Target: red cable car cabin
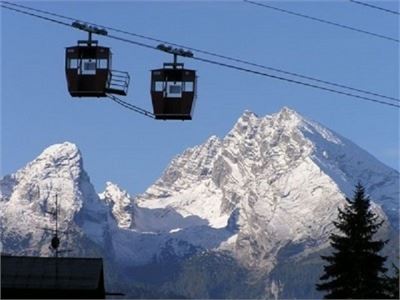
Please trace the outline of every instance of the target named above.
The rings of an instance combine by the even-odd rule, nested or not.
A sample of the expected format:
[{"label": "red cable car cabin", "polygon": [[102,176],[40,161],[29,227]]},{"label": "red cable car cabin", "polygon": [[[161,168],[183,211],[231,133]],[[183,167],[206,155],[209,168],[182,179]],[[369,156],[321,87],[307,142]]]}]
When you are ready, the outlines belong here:
[{"label": "red cable car cabin", "polygon": [[196,98],[196,74],[195,70],[184,69],[182,63],[165,63],[163,69],[156,69],[151,71],[151,95],[154,115],[156,119],[171,120],[191,120]]},{"label": "red cable car cabin", "polygon": [[127,95],[127,91],[130,79],[128,73],[114,70],[111,70],[111,62],[112,54],[109,48],[98,46],[97,41],[78,41],[78,46],[66,47],[66,53],[65,68],[69,94],[73,97],[107,97],[107,94]]}]

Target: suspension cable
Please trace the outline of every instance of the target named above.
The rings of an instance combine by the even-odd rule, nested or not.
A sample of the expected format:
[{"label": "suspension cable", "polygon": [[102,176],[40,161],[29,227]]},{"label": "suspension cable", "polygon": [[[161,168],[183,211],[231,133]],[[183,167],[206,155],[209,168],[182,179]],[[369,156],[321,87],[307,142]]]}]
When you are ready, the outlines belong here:
[{"label": "suspension cable", "polygon": [[[228,68],[272,78],[284,81],[327,91],[359,99],[399,108],[400,105],[395,104],[384,101],[374,99],[349,93],[336,90],[332,88],[328,88],[324,87],[314,84],[307,83],[300,81],[287,78],[253,70],[244,68],[237,66],[224,63],[199,57],[194,56],[190,58],[200,61]],[[153,118],[154,116],[152,113],[123,101],[112,95],[111,94],[112,100],[123,106],[127,108]],[[31,13],[19,10],[20,9],[11,8],[2,4],[1,7],[8,9],[27,15],[50,21],[56,23],[70,27],[73,25],[63,22]],[[159,51],[160,49],[157,47],[143,43],[115,36],[106,35],[107,37],[129,43],[139,46]],[[395,100],[399,101],[398,99]]]},{"label": "suspension cable", "polygon": [[[107,26],[102,26],[98,24],[75,19],[67,16],[54,13],[38,9],[33,8],[18,4],[14,4],[6,1],[1,1],[4,3],[10,4],[18,7],[34,11],[53,16],[64,19],[73,21],[77,21],[104,28],[109,30],[128,35],[137,37],[148,40],[171,45],[184,48],[189,50],[224,59],[252,66],[277,72],[284,74],[293,76],[313,81],[338,87],[354,91],[395,101],[400,103],[400,99],[365,90],[338,83],[317,78],[293,72],[287,71],[281,69],[260,64],[244,60],[239,58],[231,57],[213,52],[190,47],[151,37]],[[142,46],[148,47],[148,45],[137,42],[133,42],[119,37],[110,36],[110,38],[135,44]]]},{"label": "suspension cable", "polygon": [[252,1],[248,0],[242,0],[246,3],[278,11],[284,13],[300,17],[327,24],[331,25],[345,29],[361,33],[392,41],[399,43],[400,41],[400,40],[394,38],[379,34],[349,26],[319,18],[299,13],[269,5],[262,3]]},{"label": "suspension cable", "polygon": [[348,0],[351,2],[355,4],[362,5],[367,7],[372,8],[383,11],[394,14],[400,15],[400,13],[397,11],[395,11],[378,6],[374,5],[359,1],[353,0]]},{"label": "suspension cable", "polygon": [[272,78],[280,80],[298,84],[327,91],[356,98],[360,100],[364,100],[400,108],[400,105],[387,102],[370,98],[349,93],[340,91],[334,89],[323,87],[316,85],[303,82],[295,80],[269,74],[248,69],[219,62],[198,57],[192,57],[193,59],[208,63],[217,65],[232,69],[240,70],[241,71],[255,74]]}]

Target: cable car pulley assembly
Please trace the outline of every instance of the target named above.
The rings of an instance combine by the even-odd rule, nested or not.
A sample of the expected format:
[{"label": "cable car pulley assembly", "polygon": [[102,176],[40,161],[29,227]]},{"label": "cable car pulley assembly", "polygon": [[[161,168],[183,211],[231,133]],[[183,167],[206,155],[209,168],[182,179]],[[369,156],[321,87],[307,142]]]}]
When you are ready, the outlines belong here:
[{"label": "cable car pulley assembly", "polygon": [[177,56],[194,57],[192,52],[160,44],[156,49],[172,54],[174,58],[173,63],[164,63],[163,68],[151,70],[151,87],[150,91],[153,109],[153,113],[122,100],[115,96],[127,96],[130,79],[129,73],[111,69],[112,53],[110,48],[99,45],[97,40],[92,40],[92,34],[108,36],[107,30],[74,21],[72,27],[88,32],[88,39],[78,41],[76,46],[66,47],[65,68],[68,90],[72,97],[107,97],[120,105],[154,119],[171,120],[191,120],[196,98],[197,77],[195,70],[185,69],[184,64],[177,62]]}]

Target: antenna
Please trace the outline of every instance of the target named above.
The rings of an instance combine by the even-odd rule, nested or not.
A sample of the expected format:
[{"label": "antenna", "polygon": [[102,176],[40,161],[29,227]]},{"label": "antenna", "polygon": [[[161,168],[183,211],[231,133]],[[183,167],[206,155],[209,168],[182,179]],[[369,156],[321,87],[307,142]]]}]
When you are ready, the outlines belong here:
[{"label": "antenna", "polygon": [[49,248],[53,250],[56,258],[58,257],[60,253],[65,252],[69,252],[73,250],[63,250],[61,251],[58,249],[60,245],[60,235],[63,234],[67,234],[70,232],[66,231],[60,231],[58,227],[58,194],[56,194],[55,197],[55,210],[51,211],[46,211],[46,213],[51,215],[54,217],[55,221],[55,227],[54,229],[48,228],[39,228],[46,231],[50,231],[54,233],[53,238],[52,236],[51,242]]},{"label": "antenna", "polygon": [[60,244],[60,240],[58,236],[58,194],[56,194],[56,202],[55,219],[55,235],[52,239],[51,242],[51,246],[55,251],[55,255],[57,259],[58,256],[58,248]]},{"label": "antenna", "polygon": [[45,212],[53,216],[55,220],[55,228],[53,229],[43,228],[44,230],[48,230],[54,232],[54,235],[52,239],[51,240],[50,248],[55,251],[55,256],[57,259],[59,252],[58,254],[58,250],[60,243],[58,228],[58,194],[56,194],[55,197],[55,210],[53,211],[47,211]]}]

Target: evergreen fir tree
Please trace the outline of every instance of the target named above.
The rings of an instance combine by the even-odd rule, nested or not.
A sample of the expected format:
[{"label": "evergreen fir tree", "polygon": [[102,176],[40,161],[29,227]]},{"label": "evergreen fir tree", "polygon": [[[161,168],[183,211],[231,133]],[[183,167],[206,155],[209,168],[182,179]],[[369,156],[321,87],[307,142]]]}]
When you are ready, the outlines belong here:
[{"label": "evergreen fir tree", "polygon": [[394,274],[392,277],[386,276],[385,275],[386,285],[386,297],[389,299],[400,299],[399,284],[400,286],[399,272],[399,268],[392,264],[392,268],[394,269]]},{"label": "evergreen fir tree", "polygon": [[372,240],[374,235],[382,225],[383,221],[379,222],[377,217],[370,209],[370,202],[369,198],[365,196],[365,192],[362,185],[358,183],[352,200],[346,198],[348,203],[343,210],[339,209],[338,217],[338,221],[334,222],[334,226],[339,230],[340,234],[331,234],[330,241],[334,251],[330,256],[320,256],[328,263],[324,268],[324,274],[320,277],[321,283],[317,284],[317,290],[326,292],[324,299],[342,299],[346,298],[359,299],[373,299],[386,298],[385,293],[385,280],[382,275],[388,270],[384,267],[385,257],[379,255],[379,251],[384,247],[385,242],[380,240],[376,241]]}]

